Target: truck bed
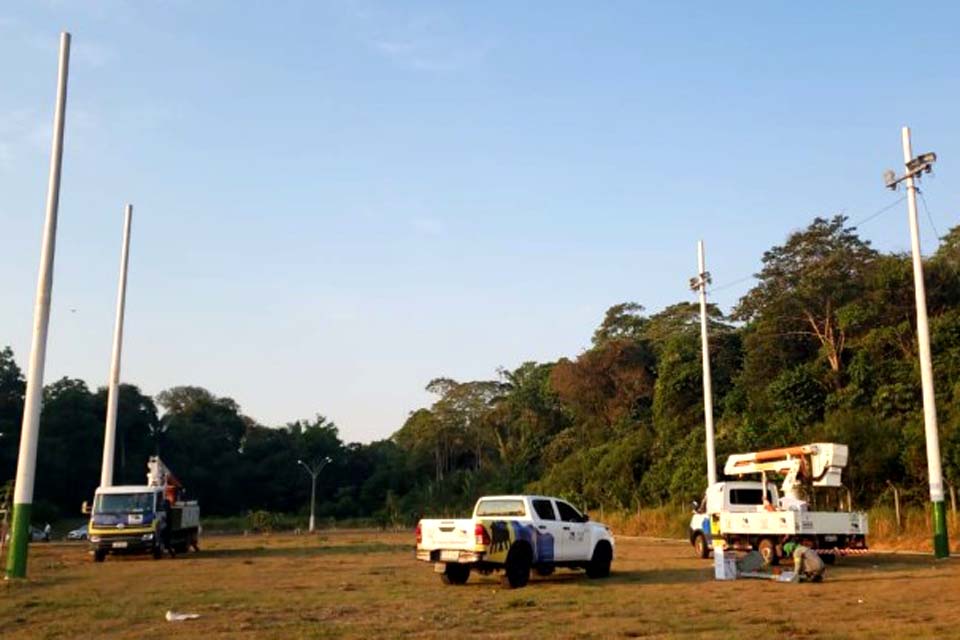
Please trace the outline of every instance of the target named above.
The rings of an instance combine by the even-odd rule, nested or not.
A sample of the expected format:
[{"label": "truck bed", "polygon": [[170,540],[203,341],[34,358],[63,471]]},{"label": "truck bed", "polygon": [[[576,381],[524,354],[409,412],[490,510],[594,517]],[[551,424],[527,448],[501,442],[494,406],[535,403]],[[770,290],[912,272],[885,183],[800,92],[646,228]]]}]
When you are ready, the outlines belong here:
[{"label": "truck bed", "polygon": [[474,551],[475,547],[474,527],[475,523],[473,519],[425,519],[420,521],[421,531],[421,541],[417,548],[423,551],[446,550]]},{"label": "truck bed", "polygon": [[868,531],[867,519],[864,514],[857,512],[803,512],[787,510],[783,511],[760,511],[752,513],[735,513],[725,512],[720,514],[720,530],[725,534],[747,534],[756,535],[769,534],[790,536],[808,534],[821,535],[825,534],[840,535],[866,535]]}]

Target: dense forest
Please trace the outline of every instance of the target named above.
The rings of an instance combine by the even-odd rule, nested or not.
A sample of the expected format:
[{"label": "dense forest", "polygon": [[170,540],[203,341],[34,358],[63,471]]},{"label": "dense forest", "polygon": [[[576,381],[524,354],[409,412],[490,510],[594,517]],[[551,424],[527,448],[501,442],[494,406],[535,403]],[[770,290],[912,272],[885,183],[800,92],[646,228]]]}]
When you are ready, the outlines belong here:
[{"label": "dense forest", "polygon": [[[320,476],[317,513],[326,518],[372,517],[399,525],[420,514],[465,510],[480,493],[529,490],[561,495],[585,506],[628,509],[690,501],[704,490],[705,466],[698,305],[685,300],[653,313],[630,301],[609,308],[584,353],[546,363],[526,362],[489,380],[460,381],[438,376],[426,386],[437,398],[431,406],[413,411],[390,439],[366,444],[343,443],[336,426],[322,416],[277,427],[264,426],[244,415],[236,402],[197,387],[175,387],[150,398],[133,385],[121,385],[115,481],[141,483],[147,456],[158,450],[209,514],[237,514],[251,511],[304,512],[309,498],[309,482],[296,460],[332,459]],[[841,215],[830,219],[819,218],[765,253],[755,282],[728,316],[710,306],[711,346],[719,460],[733,452],[822,440],[848,443],[851,455],[846,481],[858,506],[874,505],[896,486],[909,501],[922,502],[928,494],[911,264],[908,255],[878,253]],[[81,380],[63,378],[45,387],[35,496],[37,517],[49,519],[76,514],[82,501],[90,498],[99,478],[106,389],[92,390]],[[960,478],[960,229],[949,232],[925,263],[944,473],[951,492]],[[25,382],[11,349],[0,350],[0,481],[14,477]]]}]

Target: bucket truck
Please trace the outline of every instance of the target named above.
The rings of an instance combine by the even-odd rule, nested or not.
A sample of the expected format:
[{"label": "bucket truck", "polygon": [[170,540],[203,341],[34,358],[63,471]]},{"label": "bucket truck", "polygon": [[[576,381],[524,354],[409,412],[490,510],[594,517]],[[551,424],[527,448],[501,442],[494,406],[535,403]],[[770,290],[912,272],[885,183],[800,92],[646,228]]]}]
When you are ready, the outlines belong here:
[{"label": "bucket truck", "polygon": [[159,559],[166,548],[172,551],[184,553],[189,547],[198,548],[199,523],[199,506],[197,502],[185,500],[183,486],[157,455],[149,458],[146,485],[128,485],[100,487],[96,490],[92,509],[84,502],[83,511],[91,515],[88,531],[88,538],[95,562],[102,562],[108,554],[127,554],[148,553]]},{"label": "bucket truck", "polygon": [[[699,557],[708,557],[714,538],[722,538],[727,547],[757,549],[770,563],[776,563],[782,554],[782,544],[792,538],[815,550],[830,563],[837,556],[865,553],[867,548],[868,521],[865,513],[853,511],[849,492],[842,485],[841,476],[848,457],[847,445],[832,443],[814,443],[729,456],[724,469],[725,475],[734,479],[718,482],[708,487],[702,502],[695,503],[690,525],[690,540]],[[743,476],[759,476],[758,480],[743,480]],[[775,482],[782,479],[779,491]]]}]

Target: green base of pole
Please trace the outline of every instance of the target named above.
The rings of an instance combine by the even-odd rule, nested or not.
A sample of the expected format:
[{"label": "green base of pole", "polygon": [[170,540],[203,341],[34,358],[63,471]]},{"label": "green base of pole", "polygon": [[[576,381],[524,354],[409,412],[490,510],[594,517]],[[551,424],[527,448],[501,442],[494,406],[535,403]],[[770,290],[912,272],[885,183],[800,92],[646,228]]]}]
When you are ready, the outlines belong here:
[{"label": "green base of pole", "polygon": [[14,505],[12,519],[9,553],[6,568],[6,578],[26,578],[27,553],[30,534],[29,528],[32,504],[22,503]]},{"label": "green base of pole", "polygon": [[934,535],[933,539],[934,549],[934,554],[936,558],[946,558],[950,556],[945,504],[944,501],[932,502],[933,529]]}]

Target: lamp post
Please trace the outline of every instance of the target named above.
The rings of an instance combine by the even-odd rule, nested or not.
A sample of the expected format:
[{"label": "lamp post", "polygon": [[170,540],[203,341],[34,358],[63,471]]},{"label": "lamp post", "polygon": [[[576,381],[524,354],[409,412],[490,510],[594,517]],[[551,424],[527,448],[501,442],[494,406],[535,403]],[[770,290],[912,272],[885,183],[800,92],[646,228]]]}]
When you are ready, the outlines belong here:
[{"label": "lamp post", "polygon": [[935,394],[925,288],[916,203],[917,182],[923,173],[930,173],[936,158],[935,153],[924,153],[914,158],[911,145],[910,128],[902,127],[902,147],[906,173],[899,178],[894,170],[887,170],[884,175],[886,186],[895,190],[902,181],[906,183],[915,293],[918,345],[924,415],[925,436],[929,489],[932,506],[934,557],[945,558],[950,555],[944,498],[938,425],[935,402]]},{"label": "lamp post", "polygon": [[302,466],[311,475],[311,493],[310,510],[309,525],[308,529],[311,534],[315,531],[315,501],[317,478],[324,467],[331,461],[331,457],[326,457],[314,463],[313,468],[301,459],[298,459],[297,463]]}]

